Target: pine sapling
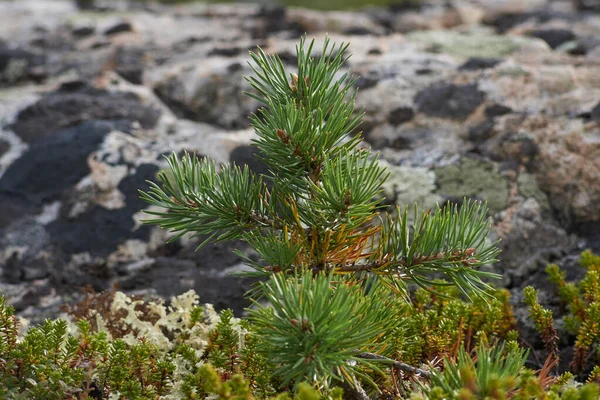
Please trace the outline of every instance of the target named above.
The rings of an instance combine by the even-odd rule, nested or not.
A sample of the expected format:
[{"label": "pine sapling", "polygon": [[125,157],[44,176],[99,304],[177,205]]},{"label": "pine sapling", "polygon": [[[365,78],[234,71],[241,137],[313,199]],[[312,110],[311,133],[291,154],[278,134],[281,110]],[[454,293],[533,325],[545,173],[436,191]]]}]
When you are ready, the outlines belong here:
[{"label": "pine sapling", "polygon": [[253,302],[264,296],[272,307],[258,306],[250,318],[266,346],[258,347],[274,364],[274,370],[284,384],[310,382],[318,389],[327,389],[332,385],[350,385],[359,394],[364,393],[359,382],[368,383],[377,391],[376,381],[381,367],[395,363],[388,356],[386,342],[401,322],[393,314],[407,304],[406,285],[410,282],[425,288],[452,284],[468,297],[488,296],[489,287],[483,280],[499,276],[477,268],[496,261],[499,249],[487,240],[490,229],[487,206],[466,199],[461,206],[449,204],[432,210],[419,211],[416,205],[385,213],[381,188],[388,174],[377,156],[361,147],[362,139],[358,131],[363,113],[355,110],[356,78],[343,70],[347,61],[348,44],[333,45],[326,38],[321,51],[316,52],[314,40],[308,43],[303,37],[297,47],[297,68],[289,73],[280,58],[259,49],[251,55],[254,75],[247,79],[253,89],[248,95],[265,105],[249,118],[257,136],[254,143],[269,170],[268,174],[257,175],[246,166],[222,165],[187,154],[180,159],[175,154],[166,158],[171,171],[158,174],[162,185],[151,182],[149,191],[141,191],[141,197],[154,207],[145,223],[157,225],[174,233],[172,242],[188,234],[208,237],[200,244],[238,239],[247,242],[259,256],[258,260],[246,259],[252,270],[249,275],[266,279],[249,294]]}]

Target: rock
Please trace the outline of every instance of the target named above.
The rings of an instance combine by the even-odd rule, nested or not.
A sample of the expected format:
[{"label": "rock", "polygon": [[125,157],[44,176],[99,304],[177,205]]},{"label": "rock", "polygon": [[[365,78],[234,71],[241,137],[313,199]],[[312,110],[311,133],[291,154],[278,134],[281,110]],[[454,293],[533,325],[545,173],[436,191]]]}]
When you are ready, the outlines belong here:
[{"label": "rock", "polygon": [[104,34],[108,36],[113,35],[120,33],[127,32],[133,32],[133,27],[131,23],[126,21],[116,24],[104,31]]},{"label": "rock", "polygon": [[240,166],[248,165],[248,166],[255,174],[259,175],[261,174],[270,175],[269,169],[267,165],[258,157],[260,153],[256,146],[244,145],[243,146],[239,146],[232,150],[230,154],[230,162]]},{"label": "rock", "polygon": [[450,31],[425,31],[423,32],[413,32],[408,35],[409,39],[415,42],[423,45],[431,51],[442,52],[463,57],[500,58],[508,56],[518,51],[531,52],[545,52],[548,48],[544,42],[538,39],[515,36],[509,36],[493,35],[482,33],[462,33]]},{"label": "rock", "polygon": [[[93,205],[83,212],[72,218],[62,218],[47,225],[47,229],[51,235],[53,244],[67,254],[74,254],[88,252],[93,256],[106,256],[117,249],[119,245],[129,239],[147,240],[149,236],[149,228],[146,226],[136,229],[137,223],[133,216],[148,205],[139,198],[138,189],[146,188],[148,180],[156,181],[157,166],[152,164],[140,164],[132,173],[121,180],[117,187],[124,197],[124,207],[115,209],[108,209],[99,205]],[[95,227],[91,231],[89,227]]]},{"label": "rock", "polygon": [[598,38],[596,34],[595,36],[590,36],[580,37],[576,39],[575,45],[567,50],[568,53],[572,55],[587,55],[592,52],[596,49],[600,48],[600,38]]},{"label": "rock", "polygon": [[388,170],[390,174],[387,180],[383,183],[384,194],[386,198],[386,203],[397,205],[401,207],[412,207],[416,202],[422,210],[434,207],[436,203],[442,200],[440,196],[436,193],[435,173],[427,168],[400,166],[392,165],[383,160],[381,162]]},{"label": "rock", "polygon": [[[152,288],[152,294],[158,295],[165,298],[180,294],[188,290],[193,289],[199,294],[201,303],[212,303],[217,310],[231,308],[236,315],[243,315],[245,307],[250,306],[250,302],[242,295],[250,289],[256,280],[225,275],[213,269],[214,264],[207,259],[205,263],[199,265],[192,261],[163,257],[159,257],[152,264],[119,282],[120,289],[126,291],[134,291],[148,288]],[[218,265],[222,265],[222,261],[218,261]]]},{"label": "rock", "polygon": [[7,141],[0,138],[0,159],[10,148],[10,143]]},{"label": "rock", "polygon": [[500,59],[494,58],[476,57],[472,57],[459,67],[459,70],[464,71],[469,71],[487,69],[493,68],[497,65],[503,61]]},{"label": "rock", "polygon": [[45,137],[53,134],[56,130],[75,125],[83,121],[91,119],[138,122],[143,128],[148,129],[155,126],[161,114],[159,108],[142,104],[136,96],[130,93],[124,93],[118,92],[112,93],[89,86],[83,83],[78,83],[65,86],[60,90],[47,95],[33,105],[26,108],[19,113],[15,122],[10,128],[23,140],[29,143],[33,143]]},{"label": "rock", "polygon": [[509,107],[503,106],[505,105],[495,103],[485,108],[485,116],[489,118],[492,118],[508,114],[512,112],[513,110]]},{"label": "rock", "polygon": [[600,101],[592,110],[590,114],[590,118],[594,121],[600,126]]},{"label": "rock", "polygon": [[76,184],[89,173],[87,161],[89,154],[98,149],[108,133],[119,126],[114,123],[95,121],[89,121],[68,129],[58,131],[48,137],[40,139],[35,143],[17,160],[12,164],[0,179],[0,192],[8,193],[21,196],[37,205],[50,201],[59,199],[63,192]]},{"label": "rock", "polygon": [[501,227],[496,226],[495,230],[500,230],[502,239],[501,246],[503,256],[499,267],[503,270],[508,287],[516,287],[523,288],[532,275],[537,275],[536,287],[541,288],[548,286],[544,271],[547,265],[559,259],[570,251],[574,244],[572,239],[567,232],[546,216],[547,215],[534,198],[530,198],[513,206],[510,212],[501,213],[498,218],[507,224]]},{"label": "rock", "polygon": [[393,126],[397,126],[403,123],[411,120],[414,116],[414,112],[412,108],[408,107],[398,107],[393,110],[389,113],[388,120]]},{"label": "rock", "polygon": [[199,65],[183,67],[178,67],[159,76],[154,84],[154,89],[159,98],[178,116],[196,121],[209,123],[228,129],[249,127],[248,115],[258,109],[258,102],[242,92],[252,89],[242,76],[250,74],[248,67],[236,68],[233,72],[229,69],[231,62],[224,59],[212,58]]},{"label": "rock", "polygon": [[476,84],[459,85],[443,83],[438,83],[419,92],[415,97],[414,101],[420,111],[430,116],[460,120],[468,118],[473,111],[483,103],[484,99],[484,93],[479,90]]},{"label": "rock", "polygon": [[470,141],[477,142],[475,143],[484,141],[488,139],[493,135],[494,123],[493,119],[488,119],[483,122],[477,125],[470,128],[468,133],[468,137]]},{"label": "rock", "polygon": [[506,132],[497,136],[480,147],[483,155],[490,157],[493,161],[503,162],[505,166],[510,169],[517,169],[524,167],[530,171],[535,168],[539,153],[539,148],[534,137],[525,132]]},{"label": "rock", "polygon": [[94,34],[96,30],[93,26],[81,26],[74,28],[71,32],[74,37],[78,38],[82,38],[90,36]]},{"label": "rock", "polygon": [[584,11],[593,11],[600,12],[600,4],[595,0],[573,0],[573,4],[574,4],[577,10]]},{"label": "rock", "polygon": [[485,91],[488,99],[522,113],[537,114],[543,114],[555,116],[576,116],[590,111],[600,98],[600,77],[597,73],[596,68],[589,65],[583,65],[575,67],[568,65],[536,65],[532,67],[525,64],[521,65],[517,64],[510,66],[503,64],[492,71],[479,82],[479,86]]},{"label": "rock", "polygon": [[436,192],[443,196],[461,199],[464,197],[473,198],[487,201],[489,209],[493,213],[499,212],[507,207],[508,197],[508,183],[500,174],[493,164],[491,164],[469,158],[463,158],[459,164],[446,166],[435,169],[436,180],[439,190]]},{"label": "rock", "polygon": [[128,81],[134,84],[141,85],[143,82],[143,73],[149,57],[145,49],[136,47],[118,47],[114,59],[115,64],[114,68],[117,73]]},{"label": "rock", "polygon": [[541,116],[529,118],[522,123],[521,129],[528,130],[534,139],[539,151],[537,158],[539,165],[535,174],[540,186],[548,195],[553,208],[558,212],[567,227],[582,224],[597,224],[600,220],[600,144],[598,126],[583,125],[582,121],[565,119],[550,120]]},{"label": "rock", "polygon": [[537,29],[529,32],[530,36],[539,38],[543,40],[553,49],[555,49],[564,43],[575,40],[576,36],[572,31],[565,29]]},{"label": "rock", "polygon": [[25,50],[17,48],[11,48],[0,42],[0,87],[3,85],[10,85],[30,79],[35,81],[39,81],[44,78],[44,74],[39,69],[45,62],[45,58],[42,54],[38,54]]},{"label": "rock", "polygon": [[308,33],[319,32],[341,33],[345,35],[359,36],[372,35],[383,35],[385,32],[385,28],[379,24],[372,18],[364,13],[345,11],[333,11],[325,13],[315,10],[299,10],[291,8],[287,12],[288,17],[287,21],[299,31]]},{"label": "rock", "polygon": [[232,57],[239,56],[243,51],[243,49],[238,47],[215,47],[207,54],[210,56],[217,56]]}]

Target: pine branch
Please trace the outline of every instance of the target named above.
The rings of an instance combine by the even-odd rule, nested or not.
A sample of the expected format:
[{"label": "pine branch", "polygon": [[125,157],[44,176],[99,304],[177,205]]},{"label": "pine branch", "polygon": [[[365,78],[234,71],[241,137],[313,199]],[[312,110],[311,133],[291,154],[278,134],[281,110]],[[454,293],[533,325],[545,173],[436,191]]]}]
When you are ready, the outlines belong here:
[{"label": "pine branch", "polygon": [[152,205],[164,209],[164,211],[146,210],[147,214],[157,216],[157,218],[142,221],[146,224],[153,224],[177,233],[170,241],[176,240],[187,233],[211,235],[201,246],[215,237],[218,242],[242,237],[245,232],[256,229],[281,226],[281,222],[276,217],[268,203],[268,192],[262,180],[258,178],[245,166],[243,168],[225,165],[220,172],[216,171],[215,163],[205,159],[199,160],[196,156],[184,155],[181,160],[174,154],[167,158],[172,177],[163,172],[159,173],[159,179],[163,184],[163,188],[151,181],[149,192],[140,191],[141,198]]},{"label": "pine branch", "polygon": [[366,352],[362,352],[357,355],[357,357],[366,359],[375,360],[380,360],[389,364],[405,372],[422,376],[426,378],[430,378],[431,374],[430,372],[407,364],[394,360],[388,358],[383,356],[372,353]]}]

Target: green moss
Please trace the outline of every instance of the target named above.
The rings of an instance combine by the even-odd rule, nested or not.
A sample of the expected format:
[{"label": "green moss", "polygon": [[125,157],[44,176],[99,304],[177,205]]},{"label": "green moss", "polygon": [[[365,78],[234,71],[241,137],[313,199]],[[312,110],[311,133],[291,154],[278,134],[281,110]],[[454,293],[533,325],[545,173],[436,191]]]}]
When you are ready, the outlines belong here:
[{"label": "green moss", "polygon": [[491,212],[498,212],[506,208],[508,199],[508,184],[498,171],[493,165],[468,158],[464,158],[460,164],[442,167],[435,170],[438,187],[438,194],[457,198],[470,197],[476,197],[484,200],[488,202],[488,206]]}]

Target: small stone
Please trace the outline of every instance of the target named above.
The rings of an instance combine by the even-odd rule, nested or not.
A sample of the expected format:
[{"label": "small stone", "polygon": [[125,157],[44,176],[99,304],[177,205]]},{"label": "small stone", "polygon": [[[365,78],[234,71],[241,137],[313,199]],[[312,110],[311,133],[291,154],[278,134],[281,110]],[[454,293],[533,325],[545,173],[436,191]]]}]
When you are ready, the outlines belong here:
[{"label": "small stone", "polygon": [[0,138],[0,159],[10,148],[10,143]]},{"label": "small stone", "polygon": [[388,116],[388,122],[394,126],[397,126],[401,124],[409,121],[413,118],[415,113],[411,107],[398,107],[390,112]]},{"label": "small stone", "polygon": [[104,34],[108,36],[113,35],[120,33],[127,32],[133,32],[133,27],[131,23],[129,22],[121,22],[107,29],[104,33]]},{"label": "small stone", "polygon": [[234,57],[239,55],[242,53],[242,49],[238,47],[216,47],[218,48],[214,48],[207,54],[210,56],[215,56]]},{"label": "small stone", "polygon": [[465,120],[483,102],[485,97],[483,92],[479,91],[477,84],[458,85],[445,83],[438,83],[422,90],[416,95],[414,100],[420,111],[430,116],[460,120]]},{"label": "small stone", "polygon": [[497,58],[473,57],[468,60],[463,65],[459,67],[459,70],[464,71],[469,71],[487,69],[493,68],[503,60]]},{"label": "small stone", "polygon": [[508,114],[512,112],[513,110],[509,107],[499,104],[496,103],[489,106],[485,108],[485,114],[488,118],[492,118]]},{"label": "small stone", "polygon": [[82,26],[80,27],[74,28],[71,32],[74,37],[78,38],[82,38],[90,36],[94,34],[95,32],[95,28],[90,26]]},{"label": "small stone", "polygon": [[590,114],[590,118],[594,121],[599,125],[600,125],[600,101],[592,110]]},{"label": "small stone", "polygon": [[480,142],[484,141],[492,136],[494,126],[494,122],[491,118],[469,129],[468,137],[470,141],[476,142]]},{"label": "small stone", "polygon": [[572,31],[564,29],[537,29],[529,32],[529,36],[536,37],[541,39],[545,41],[552,49],[556,49],[558,47],[562,44],[576,39],[576,35]]}]

